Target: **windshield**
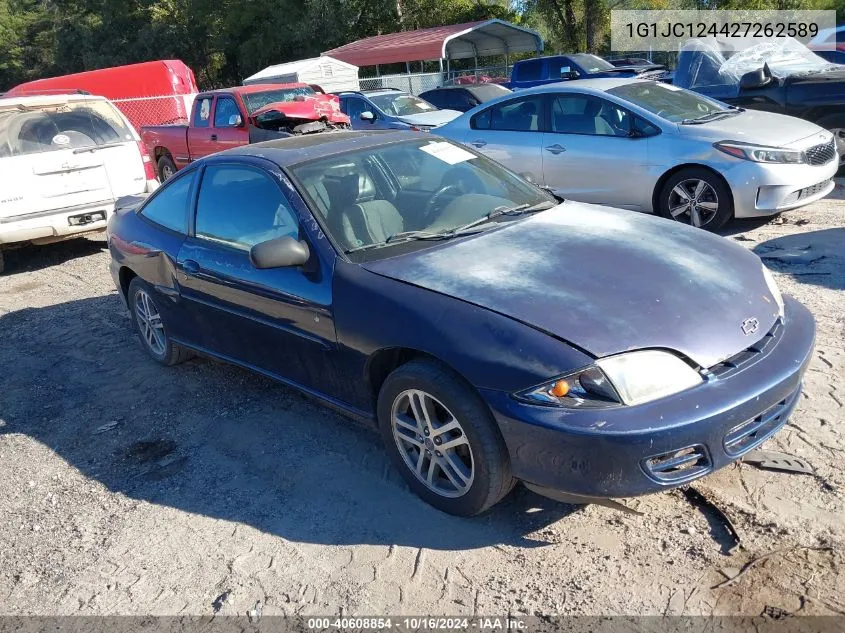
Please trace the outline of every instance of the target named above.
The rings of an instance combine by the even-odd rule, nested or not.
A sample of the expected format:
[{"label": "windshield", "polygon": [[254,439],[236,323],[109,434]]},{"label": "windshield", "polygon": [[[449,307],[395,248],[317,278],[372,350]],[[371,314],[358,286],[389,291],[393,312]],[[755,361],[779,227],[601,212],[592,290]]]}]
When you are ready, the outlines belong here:
[{"label": "windshield", "polygon": [[614,66],[605,60],[597,56],[589,54],[575,54],[569,56],[571,59],[588,73],[596,73],[615,69]]},{"label": "windshield", "polygon": [[730,107],[692,92],[668,85],[647,81],[635,81],[631,83],[607,90],[608,94],[617,96],[671,122],[679,122],[693,120],[721,112],[731,112]]},{"label": "windshield", "polygon": [[87,148],[117,143],[134,141],[133,135],[124,120],[111,103],[104,101],[77,101],[68,103],[45,106],[32,106],[20,105],[18,109],[0,111],[0,157],[16,156],[53,151]]},{"label": "windshield", "polygon": [[[324,224],[342,250],[347,251],[381,243],[401,233],[420,231],[427,235],[442,234],[482,219],[496,209],[542,205],[549,207],[558,204],[554,197],[490,160],[446,140],[420,139],[367,148],[311,161],[292,167],[292,175],[312,200],[311,209],[324,220]],[[502,221],[510,220],[513,216],[502,216]]]},{"label": "windshield", "polygon": [[303,97],[317,94],[310,86],[302,86],[300,87],[271,90],[256,93],[242,94],[244,100],[249,113],[251,114],[263,107],[273,103],[288,102],[292,101],[297,97]]},{"label": "windshield", "polygon": [[419,98],[409,94],[398,92],[388,94],[372,95],[368,96],[371,101],[381,110],[389,115],[400,116],[406,116],[420,114],[437,110],[437,107]]}]

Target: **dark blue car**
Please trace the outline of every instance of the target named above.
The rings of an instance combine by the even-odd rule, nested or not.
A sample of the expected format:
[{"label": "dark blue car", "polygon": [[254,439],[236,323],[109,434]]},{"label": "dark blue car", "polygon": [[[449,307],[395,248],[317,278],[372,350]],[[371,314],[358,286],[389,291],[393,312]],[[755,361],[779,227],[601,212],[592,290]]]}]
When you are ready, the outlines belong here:
[{"label": "dark blue car", "polygon": [[642,65],[616,66],[598,56],[586,53],[576,53],[527,59],[516,62],[513,67],[510,81],[506,86],[514,90],[574,79],[642,77],[660,81],[667,73],[665,67],[656,64]]},{"label": "dark blue car", "polygon": [[482,512],[506,495],[518,479],[546,496],[573,501],[643,494],[681,485],[732,462],[783,426],[796,403],[814,339],[814,322],[805,307],[781,294],[757,257],[737,244],[690,227],[631,212],[561,201],[486,158],[448,141],[406,132],[341,133],[295,137],[231,150],[198,161],[177,174],[146,200],[124,203],[110,220],[108,234],[112,273],[146,351],[161,364],[172,365],[199,353],[241,365],[304,391],[345,414],[377,424],[389,453],[413,490],[438,509],[463,516]]}]

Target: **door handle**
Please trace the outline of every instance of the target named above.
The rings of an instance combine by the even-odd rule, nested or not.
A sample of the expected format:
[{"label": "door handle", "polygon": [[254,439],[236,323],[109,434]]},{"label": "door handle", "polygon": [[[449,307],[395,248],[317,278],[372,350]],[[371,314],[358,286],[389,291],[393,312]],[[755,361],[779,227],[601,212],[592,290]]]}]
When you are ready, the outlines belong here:
[{"label": "door handle", "polygon": [[555,144],[545,148],[545,150],[551,153],[556,155],[566,151],[566,149],[560,145],[559,144]]},{"label": "door handle", "polygon": [[480,148],[486,146],[487,142],[483,140],[479,139],[476,140],[469,143],[477,148]]},{"label": "door handle", "polygon": [[217,134],[211,134],[210,139],[210,140],[215,141],[219,140]]},{"label": "door handle", "polygon": [[183,261],[180,265],[182,269],[186,274],[193,275],[199,273],[200,269],[199,265],[196,261],[189,259]]}]

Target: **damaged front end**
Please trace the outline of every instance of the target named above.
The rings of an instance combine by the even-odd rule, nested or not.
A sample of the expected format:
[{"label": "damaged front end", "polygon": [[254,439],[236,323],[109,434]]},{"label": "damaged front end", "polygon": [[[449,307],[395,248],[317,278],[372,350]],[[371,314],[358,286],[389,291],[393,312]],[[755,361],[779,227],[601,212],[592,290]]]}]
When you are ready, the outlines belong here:
[{"label": "damaged front end", "polygon": [[301,95],[290,101],[270,103],[257,110],[251,115],[249,128],[250,136],[250,143],[254,143],[289,136],[309,134],[338,130],[351,129],[350,118],[341,112],[338,97],[334,95],[316,94],[305,96]]}]

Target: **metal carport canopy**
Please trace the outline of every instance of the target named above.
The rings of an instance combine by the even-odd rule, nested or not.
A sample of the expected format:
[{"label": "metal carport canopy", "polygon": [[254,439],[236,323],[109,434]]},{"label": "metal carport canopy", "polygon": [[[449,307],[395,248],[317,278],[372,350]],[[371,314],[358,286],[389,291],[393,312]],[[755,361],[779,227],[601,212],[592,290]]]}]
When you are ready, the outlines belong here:
[{"label": "metal carport canopy", "polygon": [[540,33],[496,18],[484,21],[456,24],[382,35],[365,38],[322,53],[360,67],[403,62],[443,59],[458,59],[528,52],[542,52],[544,44]]}]

